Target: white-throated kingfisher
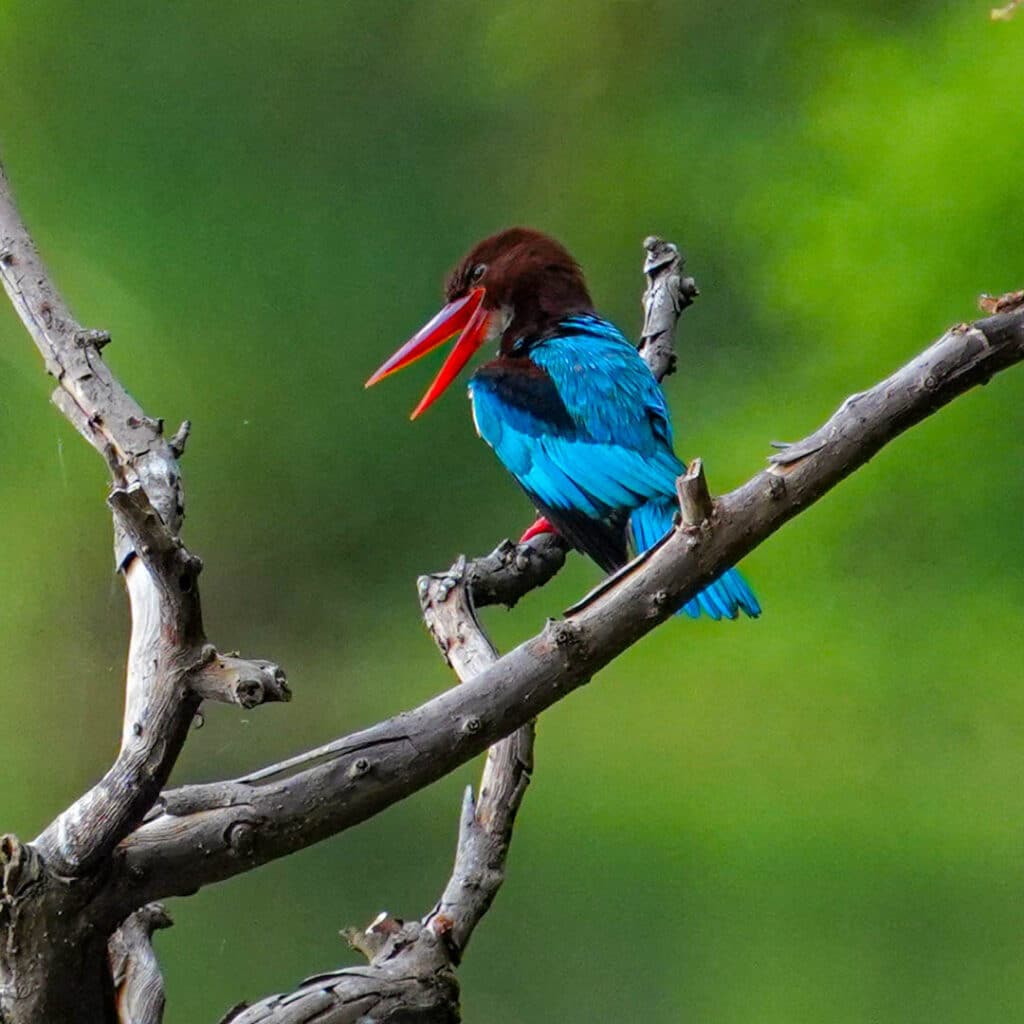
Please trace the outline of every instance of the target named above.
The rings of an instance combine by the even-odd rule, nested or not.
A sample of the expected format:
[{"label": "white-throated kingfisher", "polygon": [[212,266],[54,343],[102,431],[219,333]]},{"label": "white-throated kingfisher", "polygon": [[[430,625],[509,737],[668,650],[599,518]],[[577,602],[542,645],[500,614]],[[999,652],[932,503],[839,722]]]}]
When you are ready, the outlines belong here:
[{"label": "white-throated kingfisher", "polygon": [[[396,372],[458,334],[458,340],[412,417],[422,414],[455,378],[485,340],[499,340],[499,355],[472,374],[469,389],[476,428],[544,517],[564,539],[610,573],[627,563],[629,532],[638,551],[646,550],[671,530],[678,505],[674,481],[686,470],[673,451],[671,421],[663,392],[640,355],[616,327],[596,314],[580,268],[567,250],[555,240],[533,229],[511,228],[485,239],[475,246],[447,278],[445,307],[374,373],[367,387]],[[737,569],[731,567],[682,608],[688,615],[735,619],[741,611],[754,618],[762,611],[756,597]]]}]

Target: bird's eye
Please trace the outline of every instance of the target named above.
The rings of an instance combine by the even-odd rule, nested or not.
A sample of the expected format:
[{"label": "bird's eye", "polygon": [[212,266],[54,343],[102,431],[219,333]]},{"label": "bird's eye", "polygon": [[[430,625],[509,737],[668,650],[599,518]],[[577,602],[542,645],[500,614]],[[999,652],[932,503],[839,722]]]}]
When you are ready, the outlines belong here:
[{"label": "bird's eye", "polygon": [[483,277],[487,269],[486,264],[481,263],[474,266],[471,272],[470,277],[471,282],[476,283]]}]

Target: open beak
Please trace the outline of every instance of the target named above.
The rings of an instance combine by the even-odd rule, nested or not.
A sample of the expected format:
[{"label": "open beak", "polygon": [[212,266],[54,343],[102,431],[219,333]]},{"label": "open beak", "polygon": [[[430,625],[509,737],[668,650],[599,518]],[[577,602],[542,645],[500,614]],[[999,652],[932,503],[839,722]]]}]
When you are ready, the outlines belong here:
[{"label": "open beak", "polygon": [[487,334],[490,313],[483,308],[484,288],[478,286],[466,295],[447,304],[407,342],[387,360],[365,383],[367,388],[388,376],[409,365],[461,332],[460,336],[435,379],[410,418],[415,419],[431,405],[457,376],[483,342]]}]

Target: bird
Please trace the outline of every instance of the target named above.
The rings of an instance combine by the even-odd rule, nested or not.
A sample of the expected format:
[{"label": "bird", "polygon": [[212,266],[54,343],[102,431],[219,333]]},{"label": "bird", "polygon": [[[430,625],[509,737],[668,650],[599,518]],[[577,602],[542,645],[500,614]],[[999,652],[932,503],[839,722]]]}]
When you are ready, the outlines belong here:
[{"label": "bird", "polygon": [[[628,563],[630,537],[638,554],[650,548],[673,528],[678,504],[675,480],[686,470],[674,451],[671,419],[664,393],[644,360],[616,326],[596,313],[580,265],[559,241],[533,228],[513,227],[487,237],[474,246],[447,276],[444,307],[374,372],[365,385],[370,387],[457,336],[451,352],[410,418],[417,419],[446,390],[485,341],[498,342],[497,356],[474,371],[468,385],[476,430],[554,530],[609,574]],[[736,619],[740,613],[757,618],[761,605],[737,568],[729,568],[679,609],[691,618]]]}]

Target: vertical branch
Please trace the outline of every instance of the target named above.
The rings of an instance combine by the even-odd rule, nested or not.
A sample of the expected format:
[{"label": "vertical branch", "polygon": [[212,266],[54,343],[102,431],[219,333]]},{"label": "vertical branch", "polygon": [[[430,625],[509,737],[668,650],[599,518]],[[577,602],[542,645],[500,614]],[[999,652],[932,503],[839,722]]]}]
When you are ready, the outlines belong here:
[{"label": "vertical branch", "polygon": [[651,235],[644,242],[645,253],[644,271],[648,282],[642,301],[644,320],[638,350],[659,382],[676,370],[675,336],[679,317],[700,293],[693,278],[683,276],[684,259],[675,244]]},{"label": "vertical branch", "polygon": [[[179,531],[184,509],[176,452],[164,438],[162,421],[148,417],[114,377],[99,354],[110,338],[106,331],[84,329],[75,319],[56,289],[15,206],[8,179],[0,165],[0,279],[14,307],[43,358],[47,371],[58,381],[52,400],[79,432],[106,459],[118,488],[135,490],[168,531]],[[121,754],[117,764],[95,790],[88,806],[80,801],[43,835],[41,848],[61,873],[74,874],[111,847],[143,814],[165,780],[196,706],[172,698],[161,702],[164,707],[174,706],[177,713],[168,717],[149,707],[158,686],[155,651],[160,631],[160,595],[152,577],[135,559],[135,550],[124,521],[115,508],[115,552],[118,566],[126,569],[133,621]]]},{"label": "vertical branch", "polygon": [[[132,615],[121,744],[117,758],[103,777],[26,846],[7,836],[0,857],[6,864],[0,895],[0,1017],[12,1020],[107,1019],[111,992],[102,961],[112,956],[127,972],[118,998],[124,1020],[156,1022],[162,1012],[162,992],[148,936],[164,920],[153,908],[129,918],[109,945],[116,917],[96,906],[94,894],[109,878],[110,857],[118,843],[142,821],[168,779],[202,699],[213,698],[244,706],[289,697],[282,671],[270,663],[223,656],[205,638],[198,587],[201,563],[180,541],[184,501],[178,462],[188,437],[188,422],[166,440],[162,421],[148,416],[114,376],[100,354],[111,338],[105,331],[85,329],[76,321],[52,281],[17,210],[6,173],[0,165],[0,282],[57,384],[51,399],[78,432],[103,456],[113,479],[108,503],[113,514],[116,567],[124,574]],[[11,879],[26,879],[25,865],[32,866],[32,885],[12,886]],[[128,946],[135,947],[127,960],[120,956]]]},{"label": "vertical branch", "polygon": [[[476,802],[470,786],[465,791],[454,868],[443,894],[423,923],[446,942],[454,963],[458,964],[474,929],[488,909],[503,882],[514,821],[526,791],[533,768],[534,723],[529,722],[507,738],[488,748]],[[446,659],[461,681],[466,683],[498,660],[498,653],[484,633],[475,616],[465,558],[460,558],[448,573],[422,578],[419,583],[424,620]]]},{"label": "vertical branch", "polygon": [[108,953],[118,1024],[162,1024],[165,1004],[164,984],[152,944],[153,933],[157,930],[171,927],[173,922],[161,904],[153,903],[145,906],[132,914],[112,936],[108,946]]}]

